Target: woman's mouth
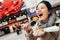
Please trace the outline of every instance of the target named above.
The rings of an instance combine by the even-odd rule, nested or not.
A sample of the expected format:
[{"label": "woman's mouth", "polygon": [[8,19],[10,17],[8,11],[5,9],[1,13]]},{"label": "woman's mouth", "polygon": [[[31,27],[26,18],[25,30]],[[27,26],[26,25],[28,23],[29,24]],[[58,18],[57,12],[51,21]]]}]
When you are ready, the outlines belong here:
[{"label": "woman's mouth", "polygon": [[44,14],[39,14],[39,17],[42,17],[43,15]]}]

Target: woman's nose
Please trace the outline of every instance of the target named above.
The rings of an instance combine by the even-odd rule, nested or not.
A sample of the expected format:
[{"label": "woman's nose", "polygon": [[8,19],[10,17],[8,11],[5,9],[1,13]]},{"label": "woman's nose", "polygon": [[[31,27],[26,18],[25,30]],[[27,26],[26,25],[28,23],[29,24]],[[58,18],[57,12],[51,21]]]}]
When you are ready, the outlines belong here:
[{"label": "woman's nose", "polygon": [[40,8],[38,11],[39,12],[41,12]]}]

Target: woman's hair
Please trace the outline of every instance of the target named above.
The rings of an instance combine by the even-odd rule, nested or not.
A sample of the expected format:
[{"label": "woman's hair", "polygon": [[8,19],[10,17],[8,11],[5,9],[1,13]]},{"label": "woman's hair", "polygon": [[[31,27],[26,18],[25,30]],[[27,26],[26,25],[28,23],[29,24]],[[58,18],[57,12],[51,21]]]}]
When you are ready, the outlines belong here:
[{"label": "woman's hair", "polygon": [[36,9],[40,3],[44,3],[50,12],[52,9],[52,8],[51,4],[47,1],[42,1],[37,5]]}]

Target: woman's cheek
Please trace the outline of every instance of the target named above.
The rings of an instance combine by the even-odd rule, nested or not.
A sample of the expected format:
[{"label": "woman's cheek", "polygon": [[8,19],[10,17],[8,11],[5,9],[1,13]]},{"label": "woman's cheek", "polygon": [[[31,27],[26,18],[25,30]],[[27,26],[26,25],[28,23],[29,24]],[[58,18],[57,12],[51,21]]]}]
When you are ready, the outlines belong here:
[{"label": "woman's cheek", "polygon": [[43,15],[43,19],[47,19],[48,18],[48,14],[44,14],[46,15]]}]

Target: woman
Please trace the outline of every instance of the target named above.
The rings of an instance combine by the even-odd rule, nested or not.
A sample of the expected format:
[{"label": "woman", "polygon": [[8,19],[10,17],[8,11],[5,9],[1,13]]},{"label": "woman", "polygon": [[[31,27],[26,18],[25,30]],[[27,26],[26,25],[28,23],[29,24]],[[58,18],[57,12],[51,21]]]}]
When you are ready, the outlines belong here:
[{"label": "woman", "polygon": [[[56,20],[56,14],[52,12],[52,8],[51,4],[47,1],[42,1],[37,5],[36,9],[36,13],[39,19],[39,21],[37,23],[38,29],[42,29],[40,30],[44,31],[44,28],[50,27],[55,25],[54,24]],[[30,40],[57,40],[57,36],[55,32],[50,32],[52,33],[48,32],[44,32],[43,34],[39,36],[40,35],[36,36],[36,35],[31,36],[31,34],[34,34],[32,33],[28,35],[26,36],[28,36]],[[35,34],[36,34],[36,33],[35,32]],[[32,37],[33,37],[33,38],[32,39]]]},{"label": "woman", "polygon": [[[38,10],[36,10],[37,16],[38,16],[40,21],[39,21],[38,25],[39,29],[49,27],[53,26],[56,20],[56,16],[53,12],[52,14],[52,8],[50,3],[46,1],[43,1],[38,4],[36,9]],[[48,40],[55,40],[56,37],[53,36],[53,33],[47,33],[46,31],[45,36],[44,38],[43,36],[43,40],[45,39]]]}]

